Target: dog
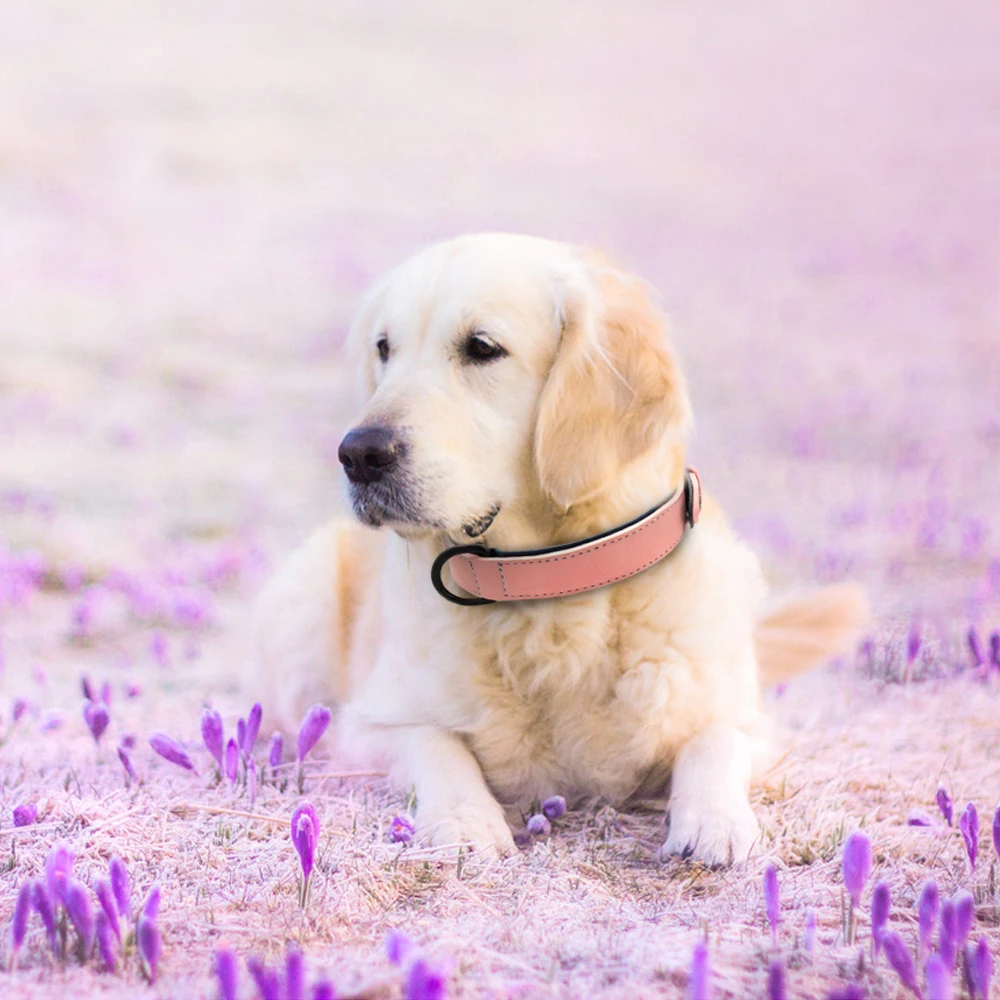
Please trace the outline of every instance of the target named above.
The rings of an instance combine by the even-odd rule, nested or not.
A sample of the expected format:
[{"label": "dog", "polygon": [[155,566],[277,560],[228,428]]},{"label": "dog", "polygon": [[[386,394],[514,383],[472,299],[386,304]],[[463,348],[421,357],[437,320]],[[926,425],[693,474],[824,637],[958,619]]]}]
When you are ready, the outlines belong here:
[{"label": "dog", "polygon": [[[643,284],[591,250],[534,237],[484,233],[428,247],[373,284],[346,339],[345,362],[357,381],[360,414],[339,449],[352,516],[333,519],[288,560],[259,597],[256,614],[258,680],[265,702],[288,721],[314,700],[336,703],[343,745],[389,761],[396,781],[415,790],[417,834],[429,844],[461,844],[503,855],[515,847],[506,814],[558,793],[572,803],[595,796],[619,805],[656,796],[665,798],[667,826],[661,852],[722,866],[747,858],[760,834],[748,790],[765,736],[760,687],[794,675],[848,647],[865,617],[863,594],[846,585],[769,603],[759,561],[729,527],[722,510],[685,464],[693,408],[664,320]],[[499,553],[536,553],[600,547],[618,530],[683,497],[680,536],[665,557],[654,552],[604,585],[548,597],[485,602],[467,570]]]}]

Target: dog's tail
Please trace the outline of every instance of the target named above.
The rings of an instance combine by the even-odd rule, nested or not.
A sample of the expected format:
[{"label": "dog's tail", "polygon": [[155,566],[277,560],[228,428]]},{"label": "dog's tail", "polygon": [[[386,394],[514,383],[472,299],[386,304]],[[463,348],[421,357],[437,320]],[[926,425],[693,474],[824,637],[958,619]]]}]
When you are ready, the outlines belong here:
[{"label": "dog's tail", "polygon": [[754,632],[762,686],[779,684],[850,648],[871,617],[866,594],[862,588],[854,585],[843,584],[820,588],[809,592],[784,597],[767,606]]}]

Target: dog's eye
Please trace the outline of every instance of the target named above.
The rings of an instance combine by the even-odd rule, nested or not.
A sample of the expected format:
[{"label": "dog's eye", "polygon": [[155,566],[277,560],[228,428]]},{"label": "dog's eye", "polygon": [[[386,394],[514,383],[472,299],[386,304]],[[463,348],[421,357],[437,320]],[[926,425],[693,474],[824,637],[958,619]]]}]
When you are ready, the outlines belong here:
[{"label": "dog's eye", "polygon": [[488,363],[499,359],[507,355],[507,351],[492,338],[481,332],[474,332],[463,342],[462,351],[465,360],[472,363],[481,364]]},{"label": "dog's eye", "polygon": [[376,342],[376,348],[380,361],[384,364],[389,360],[390,354],[390,347],[387,335],[381,334]]}]

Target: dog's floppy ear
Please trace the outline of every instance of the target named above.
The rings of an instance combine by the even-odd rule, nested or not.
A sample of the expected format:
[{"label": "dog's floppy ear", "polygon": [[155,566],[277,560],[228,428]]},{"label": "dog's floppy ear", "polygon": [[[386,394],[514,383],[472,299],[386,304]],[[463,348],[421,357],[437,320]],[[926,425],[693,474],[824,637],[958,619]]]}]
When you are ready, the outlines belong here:
[{"label": "dog's floppy ear", "polygon": [[625,467],[671,435],[680,447],[690,423],[690,405],[683,377],[667,341],[664,319],[651,303],[641,282],[589,255],[580,272],[565,277],[560,312],[562,331],[557,353],[540,398],[534,442],[536,468],[543,488],[558,504],[567,507],[597,493]]}]

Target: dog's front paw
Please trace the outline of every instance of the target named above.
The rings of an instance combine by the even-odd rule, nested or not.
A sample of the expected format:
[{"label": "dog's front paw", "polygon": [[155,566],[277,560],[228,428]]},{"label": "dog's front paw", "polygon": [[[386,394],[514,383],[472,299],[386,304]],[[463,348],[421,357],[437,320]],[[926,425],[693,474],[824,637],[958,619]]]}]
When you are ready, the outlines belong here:
[{"label": "dog's front paw", "polygon": [[495,802],[483,807],[462,803],[449,808],[418,813],[418,833],[420,839],[433,846],[456,845],[467,845],[478,851],[495,856],[503,856],[514,852],[515,846],[510,828],[499,806]]},{"label": "dog's front paw", "polygon": [[672,856],[691,857],[711,866],[723,866],[746,861],[759,835],[760,828],[746,798],[738,799],[734,798],[731,802],[671,802],[669,810],[669,829],[667,838],[660,850],[660,858],[665,860]]}]

